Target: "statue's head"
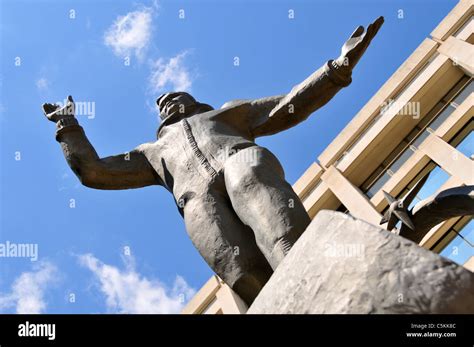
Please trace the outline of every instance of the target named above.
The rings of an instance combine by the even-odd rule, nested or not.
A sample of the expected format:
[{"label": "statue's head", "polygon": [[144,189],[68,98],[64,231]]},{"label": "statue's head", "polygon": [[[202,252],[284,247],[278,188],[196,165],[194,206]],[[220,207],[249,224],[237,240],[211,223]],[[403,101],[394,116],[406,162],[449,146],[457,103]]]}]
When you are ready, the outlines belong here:
[{"label": "statue's head", "polygon": [[156,100],[156,104],[158,105],[162,124],[167,120],[175,117],[176,116],[186,117],[191,115],[197,112],[203,112],[208,111],[214,109],[209,105],[197,102],[189,93],[183,92],[171,92],[163,94]]}]

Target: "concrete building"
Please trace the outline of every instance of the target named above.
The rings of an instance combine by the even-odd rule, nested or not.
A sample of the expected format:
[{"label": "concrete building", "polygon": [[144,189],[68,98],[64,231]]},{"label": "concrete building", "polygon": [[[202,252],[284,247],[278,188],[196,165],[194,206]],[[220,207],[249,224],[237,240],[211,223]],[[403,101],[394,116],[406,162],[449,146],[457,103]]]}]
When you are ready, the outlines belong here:
[{"label": "concrete building", "polygon": [[182,311],[181,314],[236,314],[245,313],[248,307],[232,289],[228,286],[217,276],[212,276],[208,281],[195,295]]},{"label": "concrete building", "polygon": [[[413,203],[414,204],[440,190],[455,186],[474,184],[474,137],[473,133],[474,99],[474,86],[472,77],[474,73],[474,2],[470,0],[461,0],[410,56],[326,148],[293,186],[312,219],[322,209],[339,210],[378,225],[387,206],[382,190],[401,198],[421,178],[430,173],[429,178]],[[420,242],[421,246],[441,254],[474,271],[474,223],[471,216],[451,219],[434,227]],[[192,313],[200,313],[207,310],[193,299],[183,311]],[[220,302],[217,296],[210,307],[230,307],[228,302]],[[213,312],[242,313],[241,308],[220,311],[213,308]],[[195,297],[209,300],[204,292],[209,283]],[[215,279],[210,280],[220,282],[219,290],[229,287]],[[214,286],[209,292],[216,292]],[[234,294],[226,298],[235,298]]]}]

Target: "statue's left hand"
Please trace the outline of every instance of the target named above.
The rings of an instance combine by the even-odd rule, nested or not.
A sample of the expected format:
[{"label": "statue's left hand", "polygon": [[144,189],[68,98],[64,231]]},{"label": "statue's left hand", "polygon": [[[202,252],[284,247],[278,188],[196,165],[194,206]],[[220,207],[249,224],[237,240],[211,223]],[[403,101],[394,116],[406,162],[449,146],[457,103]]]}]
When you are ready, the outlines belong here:
[{"label": "statue's left hand", "polygon": [[68,96],[67,103],[62,107],[56,104],[46,103],[42,105],[43,108],[43,112],[47,119],[53,122],[56,122],[64,118],[74,117],[75,113],[75,105],[72,96]]},{"label": "statue's left hand", "polygon": [[353,33],[343,46],[341,50],[341,54],[339,58],[334,61],[339,66],[341,70],[345,70],[350,73],[362,56],[369,45],[371,41],[375,36],[384,22],[384,18],[381,16],[368,26],[367,31],[364,32],[364,26],[359,26]]}]

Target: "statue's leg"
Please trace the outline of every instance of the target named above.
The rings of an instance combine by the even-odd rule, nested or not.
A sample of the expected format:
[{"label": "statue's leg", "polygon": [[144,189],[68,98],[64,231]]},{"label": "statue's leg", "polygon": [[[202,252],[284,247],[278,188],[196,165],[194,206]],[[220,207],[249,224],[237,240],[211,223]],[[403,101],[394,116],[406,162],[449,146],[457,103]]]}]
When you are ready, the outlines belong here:
[{"label": "statue's leg", "polygon": [[241,221],[254,231],[257,244],[274,270],[310,223],[310,219],[299,198],[289,183],[285,181],[283,169],[275,156],[265,148],[257,147],[251,147],[240,151],[227,159],[224,168],[224,172],[226,187],[234,209]]},{"label": "statue's leg", "polygon": [[192,198],[187,201],[184,207],[184,217],[187,231],[193,243],[208,264],[219,277],[227,284],[249,305],[251,304],[273,272],[271,267],[257,245],[252,230],[241,222],[233,210],[225,188],[224,179],[221,174],[214,183],[203,192],[194,194]]}]

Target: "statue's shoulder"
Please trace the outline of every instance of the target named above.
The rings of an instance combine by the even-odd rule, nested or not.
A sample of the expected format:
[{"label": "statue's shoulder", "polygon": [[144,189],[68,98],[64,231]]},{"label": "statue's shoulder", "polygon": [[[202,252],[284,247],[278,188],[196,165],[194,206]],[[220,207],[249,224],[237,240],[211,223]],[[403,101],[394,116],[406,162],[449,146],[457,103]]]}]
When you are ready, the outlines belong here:
[{"label": "statue's shoulder", "polygon": [[247,104],[249,104],[253,101],[249,99],[235,99],[237,100],[232,100],[228,101],[222,105],[220,109],[223,109],[232,107],[241,106]]},{"label": "statue's shoulder", "polygon": [[147,154],[151,151],[156,151],[158,145],[158,141],[153,141],[155,142],[150,142],[144,143],[140,145],[135,148],[135,151],[145,154]]}]

